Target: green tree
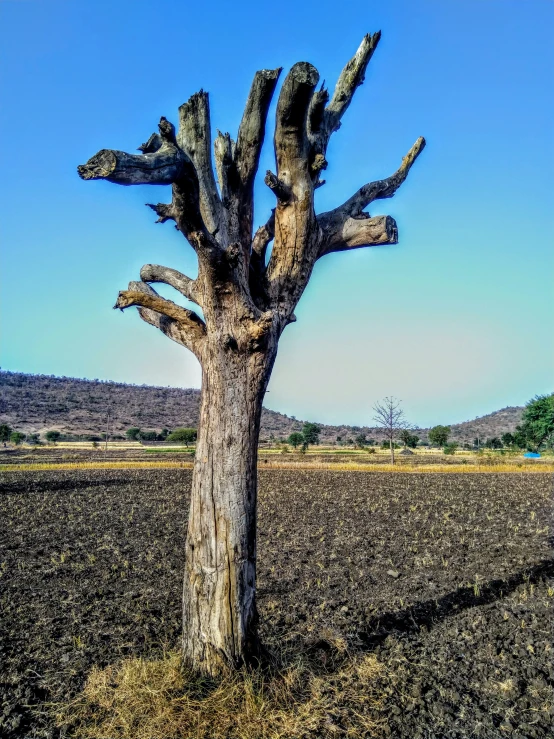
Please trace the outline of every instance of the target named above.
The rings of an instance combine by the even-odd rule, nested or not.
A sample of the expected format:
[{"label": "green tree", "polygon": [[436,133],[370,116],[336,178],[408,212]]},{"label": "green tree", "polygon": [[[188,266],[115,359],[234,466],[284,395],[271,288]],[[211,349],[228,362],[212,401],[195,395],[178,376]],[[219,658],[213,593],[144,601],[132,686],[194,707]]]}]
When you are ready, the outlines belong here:
[{"label": "green tree", "polygon": [[514,446],[515,442],[515,438],[513,434],[510,432],[509,432],[502,434],[501,439],[501,440],[504,447],[510,447]]},{"label": "green tree", "polygon": [[0,427],[0,441],[5,443],[9,440],[13,430],[12,429],[9,425],[5,424],[1,424]]},{"label": "green tree", "polygon": [[497,437],[494,437],[487,439],[484,446],[490,449],[498,449],[502,448],[502,441]]},{"label": "green tree", "polygon": [[140,439],[144,441],[156,441],[157,437],[157,432],[152,430],[148,430],[150,431],[141,431],[140,434]]},{"label": "green tree", "polygon": [[295,449],[304,443],[304,435],[299,432],[294,432],[289,435],[288,439],[288,443],[292,445]]},{"label": "green tree", "polygon": [[126,438],[131,441],[138,441],[140,437],[141,429],[137,427],[130,427],[125,433]]},{"label": "green tree", "polygon": [[535,396],[535,398],[528,402],[522,416],[522,423],[516,429],[516,439],[519,434],[519,440],[525,442],[519,446],[525,447],[535,452],[544,444],[551,447],[554,443],[554,394],[549,395]]},{"label": "green tree", "polygon": [[46,432],[45,437],[47,441],[53,443],[57,442],[60,438],[61,436],[61,432],[56,430],[51,430]]},{"label": "green tree", "polygon": [[318,424],[310,422],[306,422],[303,427],[302,434],[306,447],[310,445],[310,444],[315,445],[319,444],[320,439],[319,439],[321,428]]},{"label": "green tree", "polygon": [[190,443],[196,441],[197,435],[197,430],[193,428],[180,428],[176,429],[168,435],[166,440],[171,442],[175,442],[184,443],[188,447]]},{"label": "green tree", "polygon": [[446,446],[451,430],[450,426],[438,425],[430,429],[428,436],[429,440],[433,445],[441,447]]},{"label": "green tree", "polygon": [[410,429],[403,429],[399,435],[400,440],[402,441],[405,447],[414,448],[416,447],[419,441],[419,437],[411,433]]},{"label": "green tree", "polygon": [[367,443],[367,440],[366,435],[367,434],[361,433],[356,436],[354,440],[357,447],[363,449]]},{"label": "green tree", "polygon": [[458,446],[458,444],[454,442],[447,444],[444,445],[443,450],[444,454],[449,455],[454,455],[456,450]]},{"label": "green tree", "polygon": [[17,446],[21,444],[24,440],[26,437],[24,433],[13,431],[10,436],[10,439],[11,443]]}]

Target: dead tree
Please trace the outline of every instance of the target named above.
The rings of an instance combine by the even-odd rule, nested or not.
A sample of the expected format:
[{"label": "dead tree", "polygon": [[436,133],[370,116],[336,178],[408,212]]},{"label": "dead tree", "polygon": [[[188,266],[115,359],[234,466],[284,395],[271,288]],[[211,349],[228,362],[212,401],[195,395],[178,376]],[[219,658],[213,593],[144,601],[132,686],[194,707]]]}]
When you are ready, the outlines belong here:
[{"label": "dead tree", "polygon": [[408,427],[403,410],[400,406],[400,402],[393,397],[386,397],[383,401],[374,405],[373,409],[375,413],[374,419],[378,426],[383,429],[385,436],[389,443],[391,458],[391,464],[395,463],[394,449],[395,439],[400,432]]},{"label": "dead tree", "polygon": [[[294,311],[318,259],[333,252],[397,243],[397,224],[391,216],[372,216],[364,210],[375,200],[393,197],[426,143],[420,137],[390,177],[363,185],[352,197],[331,211],[315,214],[314,191],[324,183],[320,174],[327,168],[326,152],[331,135],[336,132],[379,42],[380,33],[365,36],[357,52],[342,71],[332,95],[322,86],[316,90],[320,74],[309,62],[295,63],[283,82],[278,99],[274,137],[276,169],[265,174],[265,182],[275,195],[277,205],[266,223],[253,234],[254,182],[262,147],[268,110],[281,70],[261,70],[255,74],[235,141],[228,133],[216,133],[212,161],[209,95],[201,90],[180,107],[178,130],[165,117],[137,154],[103,149],[77,170],[83,180],[104,179],[120,185],[147,184],[172,186],[171,203],[147,204],[158,214],[158,222],[172,221],[196,252],[199,274],[194,280],[172,268],[149,263],[141,269],[140,277],[119,294],[115,307],[123,310],[135,305],[141,318],[195,354],[202,366],[202,396],[186,546],[183,600],[183,651],[185,659],[205,673],[216,674],[226,665],[246,664],[257,654],[256,559],[257,446],[262,404],[283,329],[295,320]],[[162,297],[151,287],[153,283],[168,284],[201,309],[203,316]],[[269,260],[268,246],[274,241]]]}]

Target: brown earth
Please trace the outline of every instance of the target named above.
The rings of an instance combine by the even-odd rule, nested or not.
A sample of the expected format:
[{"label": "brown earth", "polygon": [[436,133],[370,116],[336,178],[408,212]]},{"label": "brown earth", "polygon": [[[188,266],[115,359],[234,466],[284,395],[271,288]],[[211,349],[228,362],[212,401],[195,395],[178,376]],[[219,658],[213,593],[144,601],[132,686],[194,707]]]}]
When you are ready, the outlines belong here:
[{"label": "brown earth", "polygon": [[[259,605],[262,637],[271,651],[287,646],[315,650],[324,664],[335,637],[343,637],[352,653],[373,653],[385,667],[377,687],[384,697],[385,735],[402,739],[497,738],[531,739],[549,736],[553,678],[549,624],[554,592],[552,555],[548,537],[551,476],[539,474],[410,475],[355,472],[262,470],[259,517]],[[0,728],[2,737],[59,737],[48,704],[75,696],[93,665],[105,666],[126,655],[159,656],[162,645],[173,647],[179,640],[182,561],[190,479],[189,470],[98,470],[74,472],[2,472],[0,506],[4,523],[0,564],[2,623],[1,647],[3,710]],[[335,718],[332,736],[340,736],[340,718]]]}]

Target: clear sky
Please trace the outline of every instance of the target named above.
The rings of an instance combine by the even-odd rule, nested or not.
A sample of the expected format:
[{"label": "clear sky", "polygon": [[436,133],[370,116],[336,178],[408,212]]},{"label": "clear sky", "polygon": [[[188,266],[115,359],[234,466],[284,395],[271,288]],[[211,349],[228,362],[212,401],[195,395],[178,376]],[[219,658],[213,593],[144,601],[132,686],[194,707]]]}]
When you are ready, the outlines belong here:
[{"label": "clear sky", "polygon": [[[235,135],[254,70],[311,61],[330,88],[365,33],[382,29],[383,36],[365,79],[330,146],[326,186],[317,191],[317,210],[335,207],[365,182],[390,175],[418,136],[425,135],[428,145],[395,198],[377,203],[371,214],[388,213],[398,220],[399,245],[335,254],[321,260],[296,312],[298,322],[285,330],[265,405],[301,418],[331,423],[371,424],[373,402],[389,394],[400,398],[411,422],[423,425],[462,421],[552,390],[554,201],[552,180],[553,142],[554,1],[548,0],[379,0],[211,3],[159,0],[0,0],[1,140],[3,144],[1,194],[1,367],[9,370],[198,388],[201,375],[195,357],[129,312],[112,311],[116,296],[148,261],[172,266],[194,277],[195,261],[192,250],[170,224],[158,225],[144,203],[171,197],[165,190],[80,181],[75,168],[103,147],[134,151],[154,130],[161,114],[176,122],[178,106],[201,87],[211,92],[212,126]],[[262,181],[257,187],[257,225],[265,222],[273,200]],[[261,170],[272,167],[271,130],[267,137]]]}]

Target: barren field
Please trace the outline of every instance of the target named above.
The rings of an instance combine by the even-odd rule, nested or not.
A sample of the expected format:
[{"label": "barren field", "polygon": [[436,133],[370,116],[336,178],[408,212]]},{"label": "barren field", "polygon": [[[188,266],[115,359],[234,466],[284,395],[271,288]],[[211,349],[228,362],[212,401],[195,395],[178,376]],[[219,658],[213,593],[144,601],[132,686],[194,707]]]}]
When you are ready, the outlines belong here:
[{"label": "barren field", "polygon": [[[323,670],[335,669],[337,644],[346,645],[348,655],[373,654],[383,666],[374,686],[382,701],[375,707],[376,735],[407,739],[494,738],[532,739],[550,736],[553,686],[550,622],[554,600],[553,567],[550,536],[551,474],[417,474],[267,469],[260,472],[259,541],[259,607],[263,639],[271,651],[310,651]],[[59,737],[50,703],[67,701],[81,690],[92,667],[109,665],[128,655],[155,656],[178,643],[180,628],[180,589],[190,470],[96,470],[1,473],[2,550],[0,556],[1,590],[2,737]],[[357,719],[351,701],[333,712],[316,732],[304,737],[344,736]]]}]

